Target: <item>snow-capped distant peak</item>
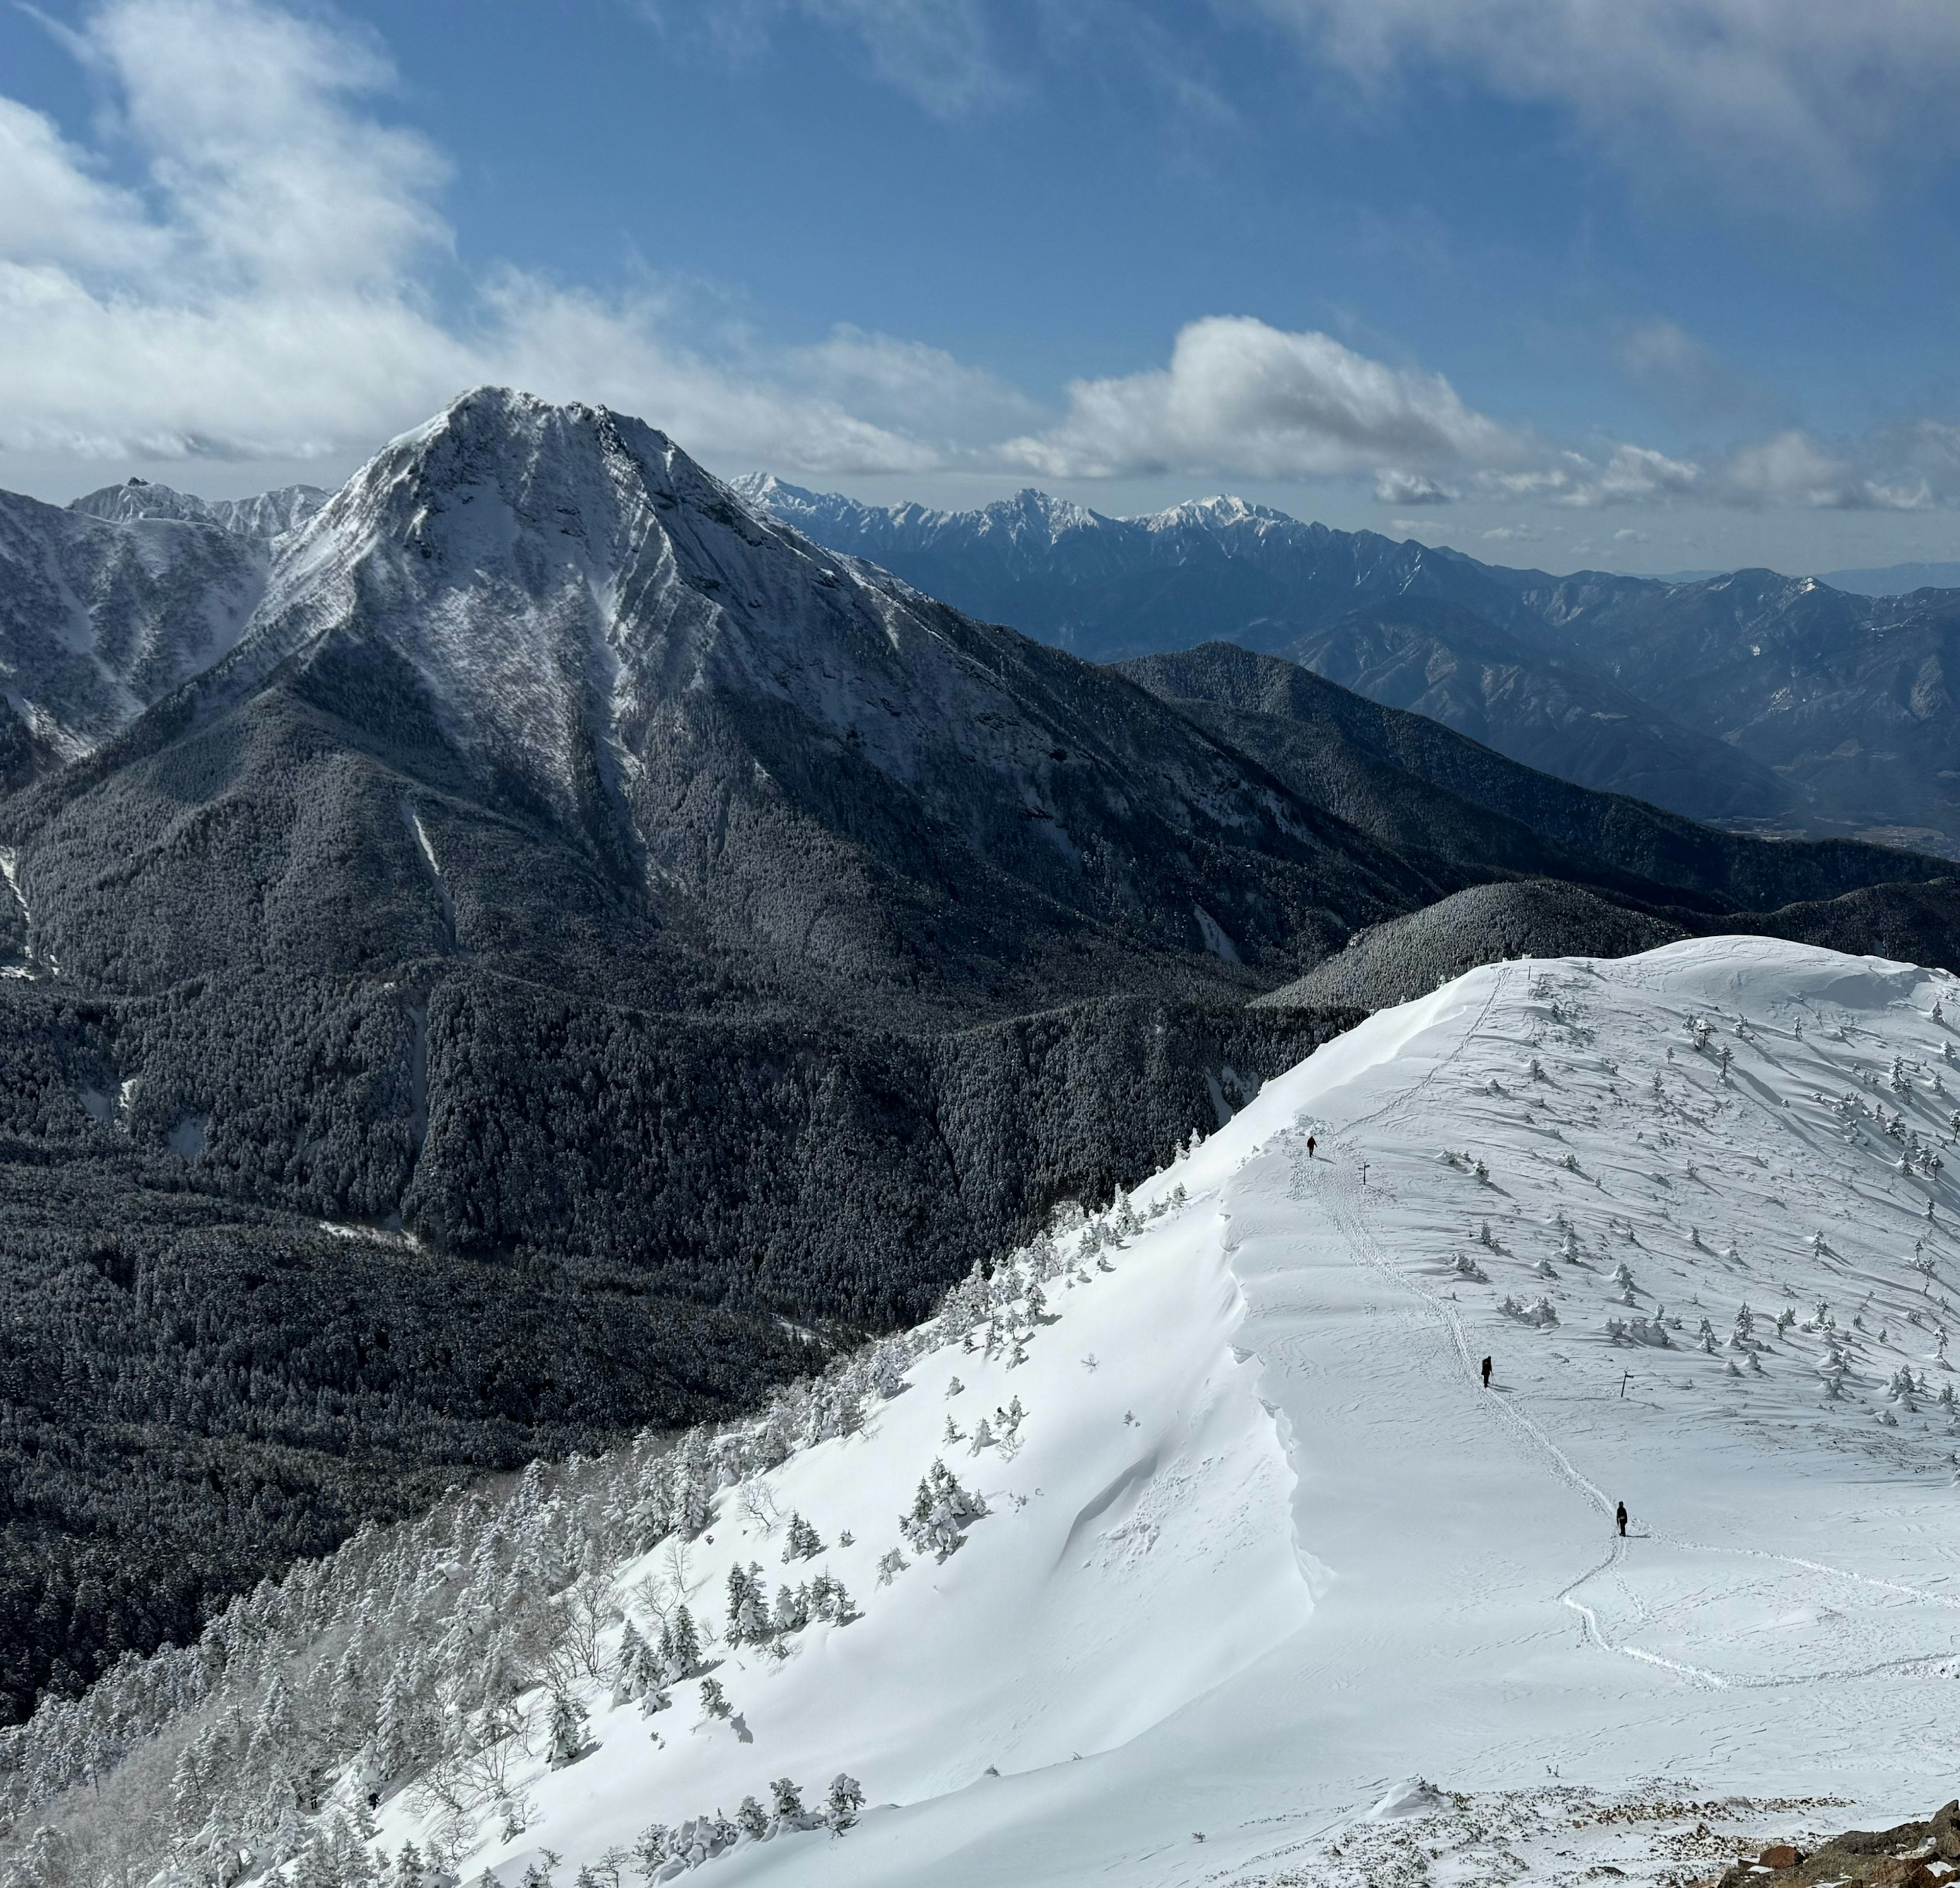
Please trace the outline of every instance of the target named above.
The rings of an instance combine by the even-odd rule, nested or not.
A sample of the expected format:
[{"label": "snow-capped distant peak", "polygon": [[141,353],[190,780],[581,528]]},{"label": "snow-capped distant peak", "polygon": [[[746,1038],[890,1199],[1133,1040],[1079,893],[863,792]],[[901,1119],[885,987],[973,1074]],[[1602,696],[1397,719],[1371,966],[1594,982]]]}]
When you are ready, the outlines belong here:
[{"label": "snow-capped distant peak", "polygon": [[103,488],[72,501],[68,508],[72,512],[123,524],[151,520],[215,525],[235,535],[252,540],[271,540],[298,527],[323,505],[332,494],[321,488],[300,483],[241,498],[209,500],[160,484],[132,477],[121,485]]}]

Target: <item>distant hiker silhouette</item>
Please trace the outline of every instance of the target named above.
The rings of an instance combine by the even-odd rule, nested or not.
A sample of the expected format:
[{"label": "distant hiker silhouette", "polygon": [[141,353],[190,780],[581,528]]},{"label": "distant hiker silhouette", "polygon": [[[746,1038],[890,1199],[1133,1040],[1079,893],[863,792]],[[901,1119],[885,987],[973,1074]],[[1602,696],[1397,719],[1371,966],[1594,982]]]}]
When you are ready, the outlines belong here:
[{"label": "distant hiker silhouette", "polygon": [[1306,1140],[1306,1150],[1310,1158],[1314,1157],[1317,1144],[1316,1138],[1310,1133]]},{"label": "distant hiker silhouette", "polygon": [[1625,1504],[1622,1501],[1617,1504],[1615,1516],[1618,1533],[1621,1537],[1625,1537],[1627,1534],[1628,1514]]},{"label": "distant hiker silhouette", "polygon": [[1489,1388],[1494,1361],[1488,1355],[1481,1360],[1481,1370],[1482,1384],[1485,1389]]}]

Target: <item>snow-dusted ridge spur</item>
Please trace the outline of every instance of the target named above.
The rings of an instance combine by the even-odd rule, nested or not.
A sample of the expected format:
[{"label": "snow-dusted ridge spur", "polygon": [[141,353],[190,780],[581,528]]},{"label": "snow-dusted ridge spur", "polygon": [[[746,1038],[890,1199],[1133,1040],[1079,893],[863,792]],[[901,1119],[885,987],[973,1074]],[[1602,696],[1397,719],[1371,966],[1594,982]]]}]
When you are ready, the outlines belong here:
[{"label": "snow-dusted ridge spur", "polygon": [[1637,1880],[1688,1881],[1768,1832],[1897,1817],[1948,1795],[1960,1752],[1960,1543],[1953,1485],[1955,1198],[1945,1160],[1960,1122],[1960,985],[1944,974],[1754,938],[1688,942],[1628,960],[1494,965],[1368,1022],[1309,1059],[1128,1200],[965,1281],[932,1323],[842,1361],[743,1426],[530,1474],[506,1497],[459,1496],[418,1525],[374,1532],[232,1607],[193,1651],[128,1663],[80,1705],[52,1704],[4,1746],[21,1880],[246,1878],[350,1883],[433,1866],[467,1882],[664,1880],[705,1865],[723,1883],[1323,1883],[1379,1878],[1577,1881],[1606,1864]]}]

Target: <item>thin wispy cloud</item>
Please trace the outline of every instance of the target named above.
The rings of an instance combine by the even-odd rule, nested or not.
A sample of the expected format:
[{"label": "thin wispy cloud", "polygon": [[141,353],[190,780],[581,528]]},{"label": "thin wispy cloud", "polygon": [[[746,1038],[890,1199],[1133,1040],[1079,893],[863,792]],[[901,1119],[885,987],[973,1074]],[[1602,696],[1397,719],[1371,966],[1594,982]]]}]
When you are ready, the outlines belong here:
[{"label": "thin wispy cloud", "polygon": [[1953,142],[1952,100],[1960,76],[1960,11],[1940,0],[1256,0],[1265,13],[1299,34],[1312,56],[1379,88],[1410,72],[1438,70],[1468,76],[1509,99],[1561,108],[1602,153],[1639,179],[1682,178],[1762,202],[1851,205],[1864,199],[1876,169],[1890,156]]},{"label": "thin wispy cloud", "polygon": [[958,118],[1000,103],[1015,90],[998,60],[983,0],[727,0],[708,8],[677,3],[676,0],[640,0],[640,15],[673,41],[727,58],[749,60],[763,56],[784,26],[801,21],[840,33],[858,48],[875,75],[937,117]]}]

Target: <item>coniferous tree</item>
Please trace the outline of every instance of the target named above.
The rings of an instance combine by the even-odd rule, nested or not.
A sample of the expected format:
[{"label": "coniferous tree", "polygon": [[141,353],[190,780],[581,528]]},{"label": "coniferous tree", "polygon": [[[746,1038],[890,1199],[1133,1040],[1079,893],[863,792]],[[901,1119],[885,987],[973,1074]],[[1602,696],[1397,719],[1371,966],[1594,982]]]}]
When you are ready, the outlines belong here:
[{"label": "coniferous tree", "polygon": [[842,1772],[832,1781],[827,1791],[826,1821],[833,1835],[840,1835],[856,1824],[865,1800],[863,1789],[854,1778]]}]

